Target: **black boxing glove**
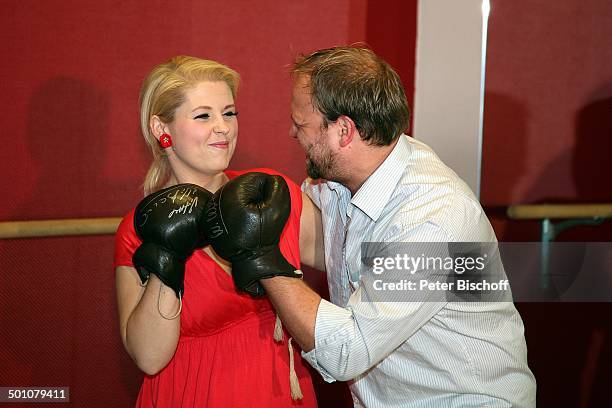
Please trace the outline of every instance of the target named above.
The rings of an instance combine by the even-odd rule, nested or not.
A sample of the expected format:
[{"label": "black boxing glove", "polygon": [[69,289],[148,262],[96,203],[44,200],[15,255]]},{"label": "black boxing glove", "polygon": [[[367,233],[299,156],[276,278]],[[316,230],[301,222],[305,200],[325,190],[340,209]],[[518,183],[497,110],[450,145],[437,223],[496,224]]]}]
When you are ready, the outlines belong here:
[{"label": "black boxing glove", "polygon": [[227,183],[217,191],[208,203],[204,218],[205,234],[216,253],[232,263],[232,275],[237,288],[254,296],[261,296],[265,292],[258,280],[277,276],[302,277],[302,273],[289,263],[283,256],[278,245],[282,231],[290,214],[291,204],[289,189],[283,177],[261,173],[253,172],[240,175]]},{"label": "black boxing glove", "polygon": [[184,277],[186,260],[192,254],[195,249],[206,246],[207,242],[201,223],[206,205],[212,196],[210,192],[196,185],[190,184],[179,184],[151,194],[143,199],[136,208],[134,215],[134,226],[136,232],[143,242],[133,254],[132,260],[135,267],[143,284],[149,279],[149,273],[155,274],[164,284],[173,289],[177,296],[182,297],[184,290]]}]

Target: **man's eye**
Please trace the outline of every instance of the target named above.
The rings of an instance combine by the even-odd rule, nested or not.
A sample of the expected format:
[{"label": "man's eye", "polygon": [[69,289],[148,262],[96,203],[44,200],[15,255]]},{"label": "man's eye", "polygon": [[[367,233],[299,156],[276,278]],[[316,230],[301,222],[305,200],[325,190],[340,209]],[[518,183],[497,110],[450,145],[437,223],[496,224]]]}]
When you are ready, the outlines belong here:
[{"label": "man's eye", "polygon": [[229,117],[233,117],[238,116],[238,112],[234,111],[227,111],[229,112],[225,112],[223,115],[229,118]]},{"label": "man's eye", "polygon": [[291,121],[293,125],[296,129],[300,129],[304,127],[305,126],[301,123],[298,123],[297,121],[292,118],[291,117]]},{"label": "man's eye", "polygon": [[198,115],[194,118],[197,119],[209,119],[210,117],[211,116],[207,113],[203,113],[203,114]]}]

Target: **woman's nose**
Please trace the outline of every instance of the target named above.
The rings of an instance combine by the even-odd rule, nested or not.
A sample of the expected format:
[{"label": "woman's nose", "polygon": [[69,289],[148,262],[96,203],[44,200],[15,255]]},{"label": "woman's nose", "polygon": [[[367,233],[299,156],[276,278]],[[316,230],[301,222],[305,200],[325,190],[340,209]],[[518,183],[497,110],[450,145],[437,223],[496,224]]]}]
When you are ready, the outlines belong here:
[{"label": "woman's nose", "polygon": [[218,120],[213,129],[215,133],[226,134],[229,132],[229,126],[225,123],[223,119],[219,120]]}]

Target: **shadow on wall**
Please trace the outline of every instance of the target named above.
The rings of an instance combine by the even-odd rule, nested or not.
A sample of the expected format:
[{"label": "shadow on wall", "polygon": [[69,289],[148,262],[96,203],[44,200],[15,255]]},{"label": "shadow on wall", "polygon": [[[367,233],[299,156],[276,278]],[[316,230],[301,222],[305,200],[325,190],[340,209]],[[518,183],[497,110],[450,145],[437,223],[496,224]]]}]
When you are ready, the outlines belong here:
[{"label": "shadow on wall", "polygon": [[[112,272],[113,236],[98,237],[73,237],[13,240],[0,241],[0,311],[0,384],[10,386],[70,386],[71,402],[92,406],[114,406],[113,401],[132,403],[137,384],[142,378],[123,350],[118,331],[114,293],[114,277]],[[85,81],[68,77],[58,77],[45,82],[31,96],[27,120],[27,130],[31,160],[23,166],[33,166],[37,176],[25,200],[15,204],[11,219],[38,219],[105,215],[105,203],[113,199],[116,189],[101,176],[108,140],[109,98],[104,91]],[[100,385],[104,387],[106,396],[100,394]]]},{"label": "shadow on wall", "polygon": [[[612,82],[593,93],[592,101],[579,110],[575,119],[575,145],[572,166],[574,181],[578,194],[577,201],[586,202],[603,202],[612,203]],[[612,236],[608,236],[609,241]]]},{"label": "shadow on wall", "polygon": [[28,146],[37,176],[37,180],[31,191],[30,198],[17,207],[16,218],[55,218],[89,216],[96,216],[103,204],[113,193],[113,187],[101,177],[109,138],[108,128],[110,104],[108,95],[94,85],[79,79],[67,77],[57,77],[42,84],[32,95],[29,105],[27,123]]},{"label": "shadow on wall", "polygon": [[[574,144],[559,154],[544,167],[537,178],[525,192],[525,203],[612,203],[612,162],[611,158],[612,146],[612,84],[593,93],[593,98],[576,113],[575,120]],[[590,240],[612,240],[611,230],[604,227],[588,229]],[[562,191],[561,193],[543,195],[542,191]],[[565,173],[563,169],[567,169],[566,173],[570,178],[559,177]],[[554,135],[548,135],[553,143]],[[551,188],[551,183],[557,187]],[[584,228],[578,235],[582,235]]]},{"label": "shadow on wall", "polygon": [[524,104],[510,96],[486,90],[484,100],[483,141],[482,164],[482,200],[487,205],[497,206],[506,204],[516,196],[516,191],[507,191],[510,186],[514,187],[518,185],[525,171],[526,144],[529,139],[527,124],[529,119],[528,112]]},{"label": "shadow on wall", "polygon": [[[589,103],[579,110],[576,116],[575,146],[572,161],[572,172],[577,193],[577,202],[612,203],[612,83],[609,83],[593,92]],[[589,311],[585,314],[591,318],[586,320],[591,323],[586,329],[584,335],[588,340],[584,363],[581,368],[580,391],[580,406],[600,406],[609,405],[612,401],[608,391],[612,378],[612,369],[609,363],[612,359],[612,303],[598,304],[599,303],[588,304]],[[573,236],[567,233],[567,240],[602,241],[612,242],[612,219],[597,227],[585,227],[576,230]],[[609,256],[606,264],[596,268],[609,288],[612,283],[612,257]],[[584,315],[576,318],[582,322]],[[602,280],[597,284],[605,284]]]},{"label": "shadow on wall", "polygon": [[[526,221],[518,223],[509,222],[506,215],[506,206],[510,204],[517,204],[518,188],[526,171],[527,142],[531,137],[528,132],[529,113],[524,103],[508,95],[486,90],[484,100],[482,163],[481,201],[485,207],[490,220],[495,230],[499,241],[520,241],[531,232],[536,231],[538,227],[538,223]],[[536,234],[533,240],[538,239]]]},{"label": "shadow on wall", "polygon": [[[524,319],[529,350],[530,363],[538,381],[538,401],[540,405],[553,406],[597,407],[610,405],[609,385],[612,381],[612,370],[608,362],[612,360],[612,303],[556,303],[522,304],[518,305]],[[610,153],[612,149],[612,85],[607,85],[594,92],[590,102],[577,111],[575,119],[575,142],[573,148],[561,153],[545,167],[538,178],[526,192],[526,197],[541,197],[541,192],[551,183],[564,183],[566,187],[572,183],[576,194],[548,196],[533,201],[541,203],[612,203],[612,163]],[[560,234],[558,240],[582,242],[612,241],[612,222],[608,220],[598,227],[585,226],[573,228]],[[612,259],[608,259],[604,264],[592,268],[592,283],[598,287],[612,284]],[[519,230],[525,227],[514,221],[507,230],[507,235],[514,237],[526,237]],[[559,180],[559,169],[568,168],[571,179]],[[559,361],[563,361],[563,374],[559,376],[558,369]],[[538,240],[537,236],[526,239]]]}]

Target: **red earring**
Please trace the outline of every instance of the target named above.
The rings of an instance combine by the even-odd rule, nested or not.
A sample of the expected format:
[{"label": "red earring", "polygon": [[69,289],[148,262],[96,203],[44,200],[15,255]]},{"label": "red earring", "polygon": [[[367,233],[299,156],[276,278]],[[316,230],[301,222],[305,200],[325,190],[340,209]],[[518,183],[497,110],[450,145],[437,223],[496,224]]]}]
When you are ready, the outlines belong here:
[{"label": "red earring", "polygon": [[160,137],[159,142],[160,146],[164,149],[172,146],[172,139],[170,135],[166,133],[163,133]]}]

